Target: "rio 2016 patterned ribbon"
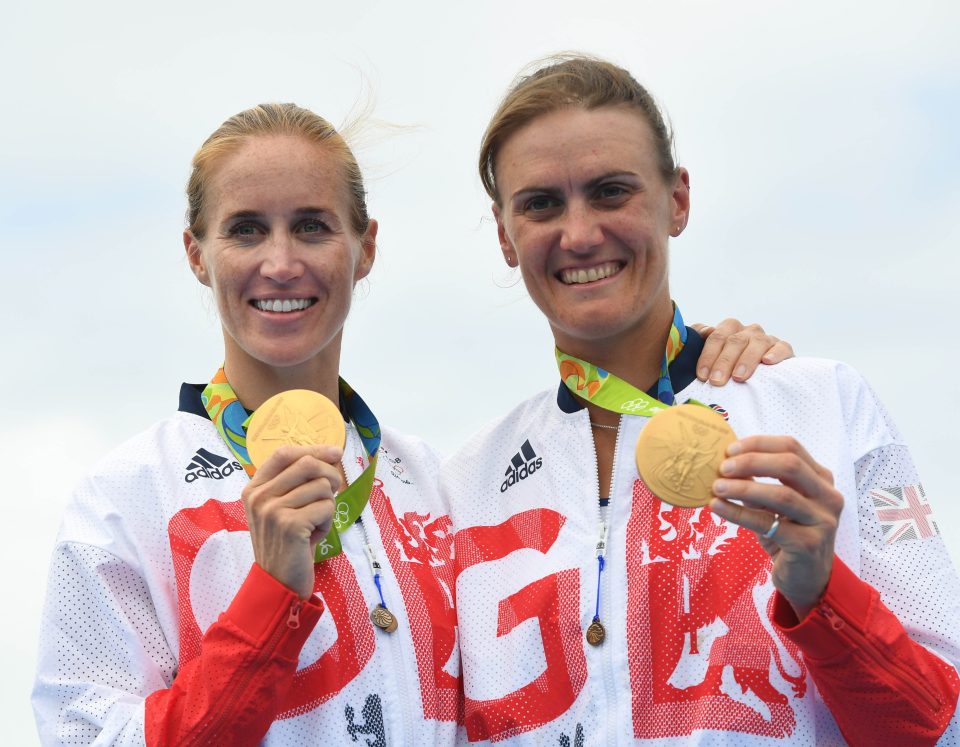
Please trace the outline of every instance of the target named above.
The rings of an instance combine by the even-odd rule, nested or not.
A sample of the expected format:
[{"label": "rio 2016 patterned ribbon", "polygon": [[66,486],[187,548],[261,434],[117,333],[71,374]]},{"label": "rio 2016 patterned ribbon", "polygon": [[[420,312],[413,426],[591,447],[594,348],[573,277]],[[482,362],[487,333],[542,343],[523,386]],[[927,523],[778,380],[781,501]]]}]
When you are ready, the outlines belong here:
[{"label": "rio 2016 patterned ribbon", "polygon": [[676,359],[686,342],[686,329],[678,307],[674,304],[674,316],[667,340],[661,366],[656,399],[613,374],[588,362],[555,349],[556,358],[563,382],[573,393],[600,407],[618,413],[650,417],[674,404],[675,398],[669,374],[669,365]]},{"label": "rio 2016 patterned ribbon", "polygon": [[230,385],[221,366],[201,395],[201,400],[211,420],[223,440],[250,477],[254,475],[256,469],[250,460],[246,445],[246,429],[244,425],[249,416]]},{"label": "rio 2016 patterned ribbon", "polygon": [[[342,552],[342,544],[338,534],[354,524],[360,516],[368,501],[374,478],[381,438],[379,423],[367,405],[345,380],[339,378],[339,390],[346,413],[356,428],[368,457],[368,464],[359,477],[337,496],[333,524],[328,535],[317,544],[314,557],[317,562],[336,556]],[[212,422],[231,452],[251,477],[256,473],[256,467],[251,461],[247,447],[247,431],[251,417],[239,401],[221,367],[200,396]]]}]

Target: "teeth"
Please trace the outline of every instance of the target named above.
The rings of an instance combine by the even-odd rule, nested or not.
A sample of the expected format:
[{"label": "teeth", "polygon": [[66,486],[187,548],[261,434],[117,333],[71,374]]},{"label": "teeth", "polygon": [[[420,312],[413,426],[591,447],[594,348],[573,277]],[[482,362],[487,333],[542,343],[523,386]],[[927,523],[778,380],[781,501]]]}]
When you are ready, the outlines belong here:
[{"label": "teeth", "polygon": [[304,298],[306,299],[265,299],[255,301],[255,305],[259,310],[280,313],[285,313],[302,310],[313,304],[313,300]]},{"label": "teeth", "polygon": [[615,262],[610,262],[596,267],[592,267],[588,269],[575,269],[563,270],[560,274],[562,282],[566,284],[580,284],[591,282],[609,277],[620,271],[620,265]]}]

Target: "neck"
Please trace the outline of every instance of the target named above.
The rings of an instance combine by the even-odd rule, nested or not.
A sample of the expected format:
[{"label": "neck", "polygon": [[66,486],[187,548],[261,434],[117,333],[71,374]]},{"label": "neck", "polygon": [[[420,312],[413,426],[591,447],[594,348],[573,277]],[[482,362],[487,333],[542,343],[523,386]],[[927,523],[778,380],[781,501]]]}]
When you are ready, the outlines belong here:
[{"label": "neck", "polygon": [[294,389],[305,389],[321,393],[336,404],[339,397],[339,346],[336,346],[336,356],[318,356],[311,360],[294,366],[273,366],[246,356],[225,356],[224,369],[227,379],[243,406],[251,411],[256,409],[269,398],[281,392]]},{"label": "neck", "polygon": [[610,372],[639,389],[645,391],[652,387],[659,379],[666,343],[673,320],[673,305],[668,303],[656,309],[641,325],[610,338],[596,339],[571,338],[560,334],[554,328],[554,336],[558,348],[565,353],[578,357]]}]

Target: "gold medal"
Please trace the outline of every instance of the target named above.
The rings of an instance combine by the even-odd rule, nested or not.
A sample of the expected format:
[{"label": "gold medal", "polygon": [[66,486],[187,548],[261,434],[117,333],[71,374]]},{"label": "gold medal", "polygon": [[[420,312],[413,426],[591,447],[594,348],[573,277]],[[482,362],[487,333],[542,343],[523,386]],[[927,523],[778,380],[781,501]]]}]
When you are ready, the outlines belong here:
[{"label": "gold medal", "polygon": [[345,425],[338,407],[323,395],[313,391],[300,389],[284,391],[270,398],[259,407],[252,416],[247,433],[246,445],[251,462],[259,468],[278,448],[284,445],[316,445],[323,444],[343,447],[345,440]]},{"label": "gold medal", "polygon": [[692,508],[706,506],[712,495],[712,483],[719,477],[718,469],[726,454],[727,447],[737,439],[733,430],[718,412],[703,406],[685,404],[663,410],[652,417],[641,433],[636,446],[636,461],[641,478],[658,498],[675,506]]},{"label": "gold medal", "polygon": [[605,639],[605,628],[599,620],[594,620],[588,627],[586,633],[586,639],[589,644],[593,646],[599,646]]},{"label": "gold medal", "polygon": [[377,605],[373,609],[370,616],[374,625],[388,633],[394,632],[398,626],[398,622],[396,616],[386,608],[381,605]]}]

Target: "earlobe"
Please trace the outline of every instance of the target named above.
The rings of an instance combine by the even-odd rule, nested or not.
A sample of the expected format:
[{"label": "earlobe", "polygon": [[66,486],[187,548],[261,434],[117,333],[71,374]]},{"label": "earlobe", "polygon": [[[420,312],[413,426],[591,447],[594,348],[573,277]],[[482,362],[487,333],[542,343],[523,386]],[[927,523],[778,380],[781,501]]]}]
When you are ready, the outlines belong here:
[{"label": "earlobe", "polygon": [[690,210],[690,182],[688,170],[680,166],[677,171],[673,194],[673,211],[671,233],[674,237],[679,236],[688,223]]},{"label": "earlobe", "polygon": [[189,229],[183,232],[183,241],[188,262],[191,270],[195,276],[203,285],[210,286],[209,276],[202,255],[201,248],[199,242]]},{"label": "earlobe", "polygon": [[376,220],[370,218],[367,230],[361,238],[361,254],[358,260],[354,280],[356,282],[367,276],[371,270],[376,256],[376,239],[378,231],[378,224]]},{"label": "earlobe", "polygon": [[503,220],[501,218],[500,210],[497,204],[493,202],[492,207],[492,211],[497,224],[498,238],[505,261],[508,266],[512,268],[516,267],[518,263],[516,253],[507,233]]}]

